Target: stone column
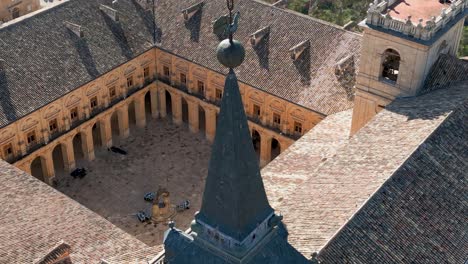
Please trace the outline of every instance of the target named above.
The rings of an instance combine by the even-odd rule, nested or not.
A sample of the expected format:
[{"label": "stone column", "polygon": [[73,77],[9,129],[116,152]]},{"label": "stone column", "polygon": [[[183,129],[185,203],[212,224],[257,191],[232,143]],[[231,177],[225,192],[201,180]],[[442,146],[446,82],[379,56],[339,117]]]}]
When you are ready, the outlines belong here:
[{"label": "stone column", "polygon": [[105,147],[111,147],[112,145],[112,136],[111,117],[113,115],[107,115],[102,118],[100,122],[100,127],[101,139],[104,146]]},{"label": "stone column", "polygon": [[182,104],[181,95],[176,93],[175,93],[171,95],[172,103],[172,108],[173,106],[172,112],[173,122],[177,125],[181,125],[183,121],[182,118]]},{"label": "stone column", "polygon": [[215,141],[214,140],[216,129],[216,109],[206,107],[208,108],[205,109],[206,121],[205,129],[206,133],[206,138],[211,142]]},{"label": "stone column", "polygon": [[68,137],[64,143],[65,145],[65,151],[63,148],[61,152],[65,154],[65,166],[67,171],[69,172],[73,171],[76,167],[76,163],[75,158],[73,144],[73,137]]},{"label": "stone column", "polygon": [[262,167],[269,163],[271,160],[271,144],[272,138],[271,136],[264,133],[262,135],[261,133],[260,152],[260,166]]},{"label": "stone column", "polygon": [[198,105],[196,101],[189,100],[187,101],[188,107],[188,112],[189,124],[189,128],[191,132],[195,133],[199,132],[199,122]]},{"label": "stone column", "polygon": [[154,118],[155,119],[159,117],[159,113],[158,106],[159,106],[158,99],[158,91],[156,88],[152,87],[151,86],[150,91],[151,106],[151,110],[152,118]]},{"label": "stone column", "polygon": [[123,139],[128,137],[130,132],[129,129],[129,122],[128,109],[128,105],[124,104],[118,110],[117,108],[118,114],[119,134],[122,139],[123,137]]},{"label": "stone column", "polygon": [[165,118],[167,116],[166,105],[166,96],[165,91],[164,89],[160,89],[158,90],[159,94],[159,112],[162,118]]},{"label": "stone column", "polygon": [[88,127],[81,133],[82,137],[82,146],[85,157],[87,160],[91,161],[95,159],[94,147],[93,142],[92,131],[92,127]]},{"label": "stone column", "polygon": [[53,180],[55,176],[54,166],[53,161],[52,150],[50,150],[46,152],[44,156],[44,159],[41,159],[43,173],[44,175],[44,180],[47,184],[52,185]]},{"label": "stone column", "polygon": [[146,120],[145,105],[144,96],[140,96],[140,97],[135,99],[135,111],[136,123],[137,127],[142,128],[144,128],[146,125]]}]

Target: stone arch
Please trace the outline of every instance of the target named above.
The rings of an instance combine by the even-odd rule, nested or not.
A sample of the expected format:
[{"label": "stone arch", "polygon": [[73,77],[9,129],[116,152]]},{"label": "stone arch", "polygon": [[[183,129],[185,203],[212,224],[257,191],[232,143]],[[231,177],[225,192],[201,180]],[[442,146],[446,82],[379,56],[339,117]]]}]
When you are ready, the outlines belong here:
[{"label": "stone arch", "polygon": [[87,88],[86,88],[85,92],[88,97],[91,96],[95,96],[100,91],[100,87],[98,85],[94,84],[91,85]]},{"label": "stone arch", "polygon": [[83,146],[84,142],[84,137],[83,132],[79,132],[75,134],[72,140],[73,148],[74,155],[76,160],[84,159],[85,157],[85,150]]},{"label": "stone arch", "polygon": [[103,133],[103,129],[104,127],[101,120],[97,120],[92,127],[91,132],[92,130],[92,135],[94,147],[94,149],[96,149],[105,145],[105,142],[103,142],[104,139],[102,135]]},{"label": "stone arch", "polygon": [[45,158],[42,156],[38,156],[34,159],[33,159],[30,165],[31,173],[31,175],[40,180],[44,182],[45,182],[46,176],[47,175],[46,162]]},{"label": "stone arch", "polygon": [[62,143],[58,143],[52,150],[52,158],[55,174],[56,174],[55,179],[60,180],[60,175],[65,175],[65,171],[67,170],[68,157],[67,156],[67,148],[66,144]]},{"label": "stone arch", "polygon": [[281,152],[281,146],[280,141],[275,138],[272,138],[271,143],[271,160],[275,159]]},{"label": "stone arch", "polygon": [[390,48],[386,50],[385,50],[382,56],[381,76],[384,80],[395,83],[397,82],[400,70],[400,64],[401,60],[400,53],[394,49]]},{"label": "stone arch", "polygon": [[203,106],[199,105],[198,104],[198,108],[199,126],[199,130],[201,131],[205,131],[206,129],[206,112]]},{"label": "stone arch", "polygon": [[128,117],[129,125],[131,126],[136,125],[136,119],[137,121],[136,113],[135,100],[131,100],[128,104]]},{"label": "stone arch", "polygon": [[187,101],[184,96],[181,96],[182,112],[182,120],[184,123],[188,123],[189,120],[188,105]]},{"label": "stone arch", "polygon": [[118,110],[115,110],[112,114],[110,118],[111,126],[112,139],[115,140],[117,139],[121,136],[120,133],[119,121],[120,123],[119,117]]},{"label": "stone arch", "polygon": [[172,97],[171,93],[167,90],[165,90],[166,106],[166,111],[167,115],[172,116]]},{"label": "stone arch", "polygon": [[150,119],[151,119],[152,109],[152,108],[151,92],[147,91],[144,97],[145,111],[146,115],[145,115],[147,120]]},{"label": "stone arch", "polygon": [[260,155],[262,150],[261,149],[261,135],[259,131],[254,128],[252,128],[251,133],[252,141],[254,149],[257,155],[257,159],[260,160]]},{"label": "stone arch", "polygon": [[52,117],[57,115],[61,111],[60,107],[54,104],[50,105],[45,109],[43,116],[44,119],[48,119]]}]

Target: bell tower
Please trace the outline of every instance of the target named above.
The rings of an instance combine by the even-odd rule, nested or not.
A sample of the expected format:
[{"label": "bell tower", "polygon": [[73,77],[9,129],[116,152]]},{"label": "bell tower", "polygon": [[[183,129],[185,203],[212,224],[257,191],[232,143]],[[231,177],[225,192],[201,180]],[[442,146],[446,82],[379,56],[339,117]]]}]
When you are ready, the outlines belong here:
[{"label": "bell tower", "polygon": [[357,77],[355,103],[352,122],[351,135],[355,133],[383,108],[397,97],[406,97],[415,96],[422,87],[429,71],[441,53],[456,56],[463,28],[464,19],[468,13],[468,0],[454,0],[450,1],[430,0],[375,0],[370,6],[366,19],[359,24],[364,30],[359,72]]}]

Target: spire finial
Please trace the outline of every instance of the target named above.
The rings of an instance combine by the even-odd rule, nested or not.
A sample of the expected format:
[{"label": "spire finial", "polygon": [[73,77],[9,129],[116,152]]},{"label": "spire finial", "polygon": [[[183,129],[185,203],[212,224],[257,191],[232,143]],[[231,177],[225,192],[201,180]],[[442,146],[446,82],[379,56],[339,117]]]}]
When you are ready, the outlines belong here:
[{"label": "spire finial", "polygon": [[226,30],[229,35],[229,38],[224,40],[218,45],[217,50],[217,57],[220,63],[227,67],[232,69],[241,65],[244,59],[245,55],[245,50],[242,44],[238,41],[233,39],[233,35],[237,30],[240,17],[240,12],[238,12],[233,16],[232,12],[234,8],[234,0],[227,0],[227,7],[229,11],[229,22],[227,26]]}]

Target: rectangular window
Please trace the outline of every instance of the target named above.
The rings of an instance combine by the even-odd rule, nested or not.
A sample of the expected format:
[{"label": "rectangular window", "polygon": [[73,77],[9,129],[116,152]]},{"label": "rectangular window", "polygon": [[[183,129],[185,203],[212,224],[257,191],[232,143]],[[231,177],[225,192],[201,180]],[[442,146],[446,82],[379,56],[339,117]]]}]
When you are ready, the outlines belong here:
[{"label": "rectangular window", "polygon": [[198,81],[197,84],[198,92],[203,95],[204,95],[205,91],[205,87],[204,82],[200,81]]},{"label": "rectangular window", "polygon": [[180,73],[180,83],[184,85],[186,85],[187,81],[186,74],[182,73]]},{"label": "rectangular window", "polygon": [[301,134],[302,134],[302,124],[299,122],[294,122],[294,132]]},{"label": "rectangular window", "polygon": [[127,88],[131,88],[133,85],[133,76],[129,76],[131,77],[127,77]]},{"label": "rectangular window", "polygon": [[7,157],[11,157],[13,154],[13,149],[11,144],[12,143],[8,144],[5,146],[4,147],[4,156]]},{"label": "rectangular window", "polygon": [[97,107],[98,103],[97,97],[94,97],[90,99],[90,105],[91,109],[93,109]]},{"label": "rectangular window", "polygon": [[76,107],[70,110],[70,117],[72,121],[72,122],[77,120],[78,118],[78,110]]},{"label": "rectangular window", "polygon": [[57,132],[58,128],[57,124],[57,120],[56,119],[52,119],[54,120],[49,121],[49,129],[51,133],[53,133]]},{"label": "rectangular window", "polygon": [[163,66],[163,73],[165,77],[169,77],[170,75],[170,71],[169,67],[165,66]]},{"label": "rectangular window", "polygon": [[281,116],[279,114],[275,113],[273,113],[273,124],[278,127],[281,123]]},{"label": "rectangular window", "polygon": [[114,99],[116,96],[116,88],[117,87],[113,86],[109,88],[109,95],[111,99]]},{"label": "rectangular window", "polygon": [[32,144],[36,143],[36,138],[35,131],[32,131],[28,133],[27,136],[27,142],[28,144]]},{"label": "rectangular window", "polygon": [[259,106],[255,104],[253,106],[253,116],[256,117],[260,117],[261,111],[260,106]]},{"label": "rectangular window", "polygon": [[144,75],[144,79],[147,80],[149,79],[149,74],[150,76],[149,71],[149,67],[145,67],[143,71]]},{"label": "rectangular window", "polygon": [[223,91],[220,89],[216,89],[215,91],[215,95],[217,100],[221,100],[223,95]]}]

